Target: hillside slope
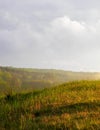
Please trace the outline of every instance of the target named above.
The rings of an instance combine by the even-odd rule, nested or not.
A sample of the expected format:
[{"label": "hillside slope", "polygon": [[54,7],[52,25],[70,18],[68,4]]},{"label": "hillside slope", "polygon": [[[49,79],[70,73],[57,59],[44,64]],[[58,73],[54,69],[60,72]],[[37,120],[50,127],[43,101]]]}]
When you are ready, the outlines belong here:
[{"label": "hillside slope", "polygon": [[34,91],[30,93],[17,94],[12,96],[9,95],[4,98],[0,99],[0,130],[100,130],[100,81],[80,81],[78,82],[74,82],[66,83],[61,85],[46,89]]},{"label": "hillside slope", "polygon": [[96,80],[100,79],[100,73],[93,73],[79,72],[65,71],[59,70],[55,70],[39,69],[29,69],[21,68],[5,67],[0,67],[0,94],[4,92],[8,89],[11,89],[16,92],[26,91],[34,89],[49,87],[56,85],[61,84],[65,82],[79,80]]}]

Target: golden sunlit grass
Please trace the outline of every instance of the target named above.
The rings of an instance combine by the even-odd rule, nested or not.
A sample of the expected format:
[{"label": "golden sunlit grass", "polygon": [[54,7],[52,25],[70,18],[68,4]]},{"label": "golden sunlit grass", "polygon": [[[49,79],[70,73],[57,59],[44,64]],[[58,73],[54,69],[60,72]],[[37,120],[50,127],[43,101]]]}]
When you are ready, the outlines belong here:
[{"label": "golden sunlit grass", "polygon": [[75,130],[99,130],[100,128],[100,81],[75,81],[77,82],[72,82],[63,84],[59,86],[54,87],[47,89],[35,91],[28,93],[18,94],[14,95],[9,98],[5,97],[1,99],[0,104],[0,130]]}]

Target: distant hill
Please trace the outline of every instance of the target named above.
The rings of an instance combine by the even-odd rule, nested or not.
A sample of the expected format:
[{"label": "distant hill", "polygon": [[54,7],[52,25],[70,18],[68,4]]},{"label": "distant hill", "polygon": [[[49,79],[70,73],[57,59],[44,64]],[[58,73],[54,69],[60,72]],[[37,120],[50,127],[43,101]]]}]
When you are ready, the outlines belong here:
[{"label": "distant hill", "polygon": [[12,88],[14,90],[18,91],[34,89],[42,88],[46,87],[50,87],[54,85],[62,84],[62,83],[71,81],[80,80],[99,80],[100,78],[100,73],[81,72],[77,72],[67,71],[51,69],[37,69],[25,68],[21,68],[5,67],[0,67],[0,92],[5,91],[5,88]]}]

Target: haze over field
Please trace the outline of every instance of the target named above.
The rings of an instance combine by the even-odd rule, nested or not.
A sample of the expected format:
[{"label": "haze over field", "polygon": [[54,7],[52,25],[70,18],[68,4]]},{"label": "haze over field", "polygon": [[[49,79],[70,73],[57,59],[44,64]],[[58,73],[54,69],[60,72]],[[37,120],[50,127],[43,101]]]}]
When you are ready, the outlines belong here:
[{"label": "haze over field", "polygon": [[82,1],[78,0],[36,0],[0,0],[0,65],[20,67],[45,68],[52,68],[69,70],[80,71],[100,71],[100,38],[99,34],[100,30],[100,0],[86,0]]}]

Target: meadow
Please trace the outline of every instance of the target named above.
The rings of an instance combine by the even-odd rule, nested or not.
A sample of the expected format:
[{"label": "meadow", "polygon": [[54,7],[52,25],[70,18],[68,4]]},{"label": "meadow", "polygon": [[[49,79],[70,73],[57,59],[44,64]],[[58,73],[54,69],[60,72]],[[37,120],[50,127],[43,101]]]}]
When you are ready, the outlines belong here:
[{"label": "meadow", "polygon": [[39,90],[33,90],[30,92],[25,92],[10,94],[7,93],[6,95],[0,98],[0,130],[100,130],[100,81],[87,81],[83,80],[85,81],[76,81],[60,84],[62,85],[54,85],[53,87],[41,89]]}]

